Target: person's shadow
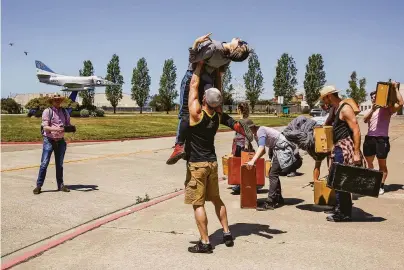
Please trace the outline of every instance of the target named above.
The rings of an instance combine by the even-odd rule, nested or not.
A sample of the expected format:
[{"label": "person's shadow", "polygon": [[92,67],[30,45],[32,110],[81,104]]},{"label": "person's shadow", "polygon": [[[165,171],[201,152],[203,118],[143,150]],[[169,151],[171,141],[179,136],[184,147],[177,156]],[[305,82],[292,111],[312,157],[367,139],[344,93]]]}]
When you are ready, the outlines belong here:
[{"label": "person's shadow", "polygon": [[79,184],[77,185],[66,185],[67,188],[71,190],[85,192],[91,191],[98,190],[98,185],[85,185]]},{"label": "person's shadow", "polygon": [[404,190],[404,185],[400,184],[388,184],[390,185],[385,185],[385,193],[398,191],[399,190]]},{"label": "person's shadow", "polygon": [[[267,239],[272,239],[273,237],[272,235],[287,233],[288,232],[276,229],[271,229],[269,225],[258,224],[244,223],[237,223],[235,224],[229,225],[229,229],[234,239],[241,236],[248,236],[254,234],[263,237]],[[220,244],[223,244],[223,229],[219,229],[209,236],[211,244],[214,247]],[[196,241],[191,241],[190,243],[196,244]]]}]

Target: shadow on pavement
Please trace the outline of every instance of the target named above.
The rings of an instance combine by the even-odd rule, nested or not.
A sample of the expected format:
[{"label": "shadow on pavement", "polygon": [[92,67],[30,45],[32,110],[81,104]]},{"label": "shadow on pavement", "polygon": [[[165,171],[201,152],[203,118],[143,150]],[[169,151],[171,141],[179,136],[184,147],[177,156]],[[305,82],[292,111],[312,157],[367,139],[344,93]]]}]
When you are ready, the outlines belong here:
[{"label": "shadow on pavement", "polygon": [[71,190],[78,191],[86,192],[91,191],[98,190],[98,185],[84,185],[78,184],[80,185],[64,185]]},{"label": "shadow on pavement", "polygon": [[[274,237],[272,235],[287,233],[288,232],[276,229],[271,229],[269,225],[258,224],[244,223],[237,223],[228,226],[232,234],[234,239],[241,236],[249,236],[253,234],[269,239],[271,239]],[[212,247],[223,243],[223,230],[219,229],[212,234],[210,236]]]},{"label": "shadow on pavement", "polygon": [[388,184],[390,185],[385,185],[385,193],[398,191],[399,190],[404,190],[404,185],[400,184]]},{"label": "shadow on pavement", "polygon": [[[296,205],[301,203],[305,201],[303,199],[295,198],[284,198],[284,205]],[[268,198],[260,198],[258,199],[257,200],[257,205],[263,205],[264,203],[267,199]]]},{"label": "shadow on pavement", "polygon": [[[381,222],[386,220],[385,218],[381,217],[376,217],[371,214],[366,212],[359,208],[355,207],[353,207],[352,212],[352,222]],[[321,205],[309,204],[306,204],[302,205],[298,205],[295,207],[301,210],[316,212],[322,212],[326,210],[329,210],[333,207],[329,206]],[[324,215],[327,216],[327,214]]]}]

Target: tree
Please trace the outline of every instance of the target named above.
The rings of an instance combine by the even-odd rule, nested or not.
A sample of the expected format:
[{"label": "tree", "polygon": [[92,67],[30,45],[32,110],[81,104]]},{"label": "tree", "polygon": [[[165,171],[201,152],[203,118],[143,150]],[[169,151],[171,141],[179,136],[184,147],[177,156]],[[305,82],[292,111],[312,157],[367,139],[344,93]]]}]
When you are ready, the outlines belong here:
[{"label": "tree", "polygon": [[123,97],[122,92],[122,84],[124,83],[122,74],[120,76],[119,57],[115,54],[114,54],[107,67],[107,75],[105,79],[111,81],[111,82],[120,84],[121,85],[106,86],[106,90],[105,92],[107,99],[111,104],[114,110],[114,115],[116,112],[116,108],[119,102]]},{"label": "tree", "polygon": [[306,71],[304,85],[305,92],[306,96],[306,100],[310,108],[312,108],[320,96],[320,90],[326,82],[326,78],[325,80],[326,74],[324,70],[323,71],[324,65],[323,59],[321,54],[312,54],[308,59],[308,63],[306,66]]},{"label": "tree", "polygon": [[231,74],[230,68],[227,68],[227,69],[223,76],[222,80],[223,98],[223,104],[226,105],[232,105],[234,101],[233,99],[234,89],[233,84],[231,84],[232,75]]},{"label": "tree", "polygon": [[[43,96],[45,97],[34,98],[30,100],[29,101],[25,106],[25,108],[29,110],[33,109],[41,111],[51,106],[51,102],[49,97],[47,96]],[[78,108],[78,103],[74,102],[70,99],[69,98],[65,98],[61,104],[62,109],[63,108],[71,108],[74,110]]]},{"label": "tree", "polygon": [[167,59],[164,63],[163,72],[160,79],[159,95],[161,100],[160,100],[163,108],[167,113],[168,114],[169,112],[175,104],[174,101],[178,96],[178,93],[176,89],[175,90],[176,84],[176,67],[174,63],[173,59]]},{"label": "tree", "polygon": [[284,96],[284,102],[287,103],[290,101],[295,94],[297,89],[296,90],[297,81],[296,77],[297,73],[297,69],[293,57],[288,55],[289,54],[285,53],[278,59],[276,70],[276,75],[273,81],[273,87],[275,96]]},{"label": "tree", "polygon": [[156,94],[152,96],[151,95],[150,101],[148,105],[155,108],[155,111],[162,111],[163,109],[163,108],[160,95]]},{"label": "tree", "polygon": [[355,101],[358,105],[366,100],[366,92],[365,88],[366,84],[366,79],[362,77],[359,81],[359,85],[358,87],[358,82],[357,75],[356,71],[353,71],[350,77],[351,79],[349,82],[349,87],[346,91],[346,94]]},{"label": "tree", "polygon": [[21,105],[11,98],[2,98],[1,101],[1,109],[2,111],[6,111],[9,114],[17,114],[21,113],[21,109],[22,109]]},{"label": "tree", "polygon": [[[79,95],[82,99],[82,106],[87,109],[91,109],[93,108],[94,98],[94,88],[86,91],[81,91],[80,90]],[[83,69],[79,69],[79,75],[82,76],[93,76],[94,74],[94,69],[91,61],[90,60],[86,60],[82,63],[84,64]]]},{"label": "tree", "polygon": [[136,101],[137,104],[140,108],[140,112],[142,115],[143,108],[146,102],[149,97],[151,78],[149,75],[149,69],[148,69],[146,60],[143,56],[137,63],[137,67],[133,69],[132,81],[131,98]]},{"label": "tree", "polygon": [[248,60],[248,70],[243,77],[246,90],[245,93],[246,97],[250,102],[252,112],[254,112],[254,107],[258,100],[260,95],[264,92],[263,84],[264,82],[259,60],[256,53],[252,53]]}]

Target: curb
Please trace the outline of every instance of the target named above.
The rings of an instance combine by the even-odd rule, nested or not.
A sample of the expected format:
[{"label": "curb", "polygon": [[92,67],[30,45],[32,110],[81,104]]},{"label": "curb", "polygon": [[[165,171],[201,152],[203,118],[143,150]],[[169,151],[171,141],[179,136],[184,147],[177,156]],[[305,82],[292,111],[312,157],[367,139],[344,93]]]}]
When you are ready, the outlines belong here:
[{"label": "curb", "polygon": [[[131,214],[137,212],[155,205],[169,200],[184,194],[185,190],[181,190],[176,192],[167,194],[157,198],[145,203],[141,203],[140,205],[132,207],[127,210],[123,210],[123,212],[115,213],[100,219],[91,224],[78,228],[72,232],[64,236],[55,239],[45,244],[23,254],[1,265],[1,269],[8,269],[13,267],[39,255],[65,242],[73,239],[83,234],[99,227],[105,224]],[[219,182],[225,181],[225,177],[219,177]]]}]

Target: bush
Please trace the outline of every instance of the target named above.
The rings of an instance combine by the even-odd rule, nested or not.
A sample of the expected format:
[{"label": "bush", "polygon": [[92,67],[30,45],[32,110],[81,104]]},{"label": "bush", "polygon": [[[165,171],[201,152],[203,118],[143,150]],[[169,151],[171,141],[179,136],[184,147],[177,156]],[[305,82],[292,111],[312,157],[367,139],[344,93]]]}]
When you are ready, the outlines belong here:
[{"label": "bush", "polygon": [[36,110],[35,115],[35,117],[39,118],[43,116],[42,115],[43,111],[41,110]]},{"label": "bush", "polygon": [[82,109],[80,112],[80,116],[83,117],[89,117],[90,114],[88,110],[86,109]]},{"label": "bush", "polygon": [[97,117],[104,117],[105,112],[103,111],[105,110],[100,109],[96,109],[95,112]]},{"label": "bush", "polygon": [[80,117],[81,116],[80,111],[72,111],[70,116],[73,117]]}]

